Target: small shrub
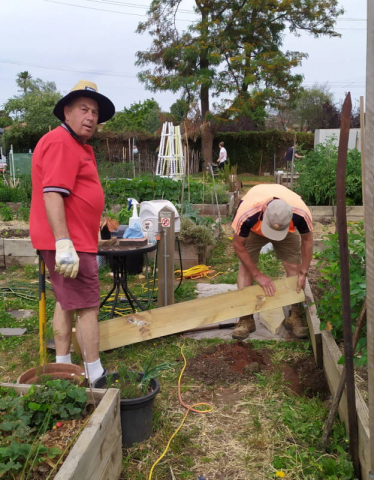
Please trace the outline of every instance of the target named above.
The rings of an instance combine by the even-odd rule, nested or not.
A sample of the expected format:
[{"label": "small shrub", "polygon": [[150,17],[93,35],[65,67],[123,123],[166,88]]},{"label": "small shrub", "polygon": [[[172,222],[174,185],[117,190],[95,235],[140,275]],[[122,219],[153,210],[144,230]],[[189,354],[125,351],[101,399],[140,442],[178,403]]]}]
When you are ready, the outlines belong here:
[{"label": "small shrub", "polygon": [[18,209],[17,216],[20,220],[27,222],[29,221],[30,209],[27,207],[26,207],[23,206]]},{"label": "small shrub", "polygon": [[210,227],[203,225],[196,225],[193,221],[188,218],[181,218],[181,230],[179,236],[180,240],[188,244],[193,244],[197,246],[199,252],[202,253],[205,247],[211,245],[215,245],[215,240]]},{"label": "small shrub", "polygon": [[0,216],[3,221],[9,221],[13,220],[13,213],[11,209],[6,205],[4,204],[0,204]]}]

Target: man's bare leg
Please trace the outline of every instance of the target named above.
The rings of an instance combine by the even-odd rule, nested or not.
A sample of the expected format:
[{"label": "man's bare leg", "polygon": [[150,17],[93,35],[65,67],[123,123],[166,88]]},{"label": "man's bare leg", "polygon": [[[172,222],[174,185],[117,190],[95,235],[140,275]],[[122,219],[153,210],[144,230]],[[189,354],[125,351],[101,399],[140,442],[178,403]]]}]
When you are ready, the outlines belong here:
[{"label": "man's bare leg", "polygon": [[77,339],[84,359],[84,363],[87,377],[91,383],[104,374],[104,369],[101,363],[99,355],[99,334],[98,315],[99,307],[93,307],[89,308],[77,310],[77,323],[76,321]]},{"label": "man's bare leg", "polygon": [[238,289],[244,288],[244,287],[253,285],[254,281],[254,280],[251,274],[243,265],[239,265],[239,269],[238,273],[237,282]]},{"label": "man's bare leg", "polygon": [[99,359],[99,334],[98,315],[99,307],[91,307],[89,308],[81,309],[77,310],[77,317],[76,326],[77,338],[81,351],[84,356],[84,360],[88,363],[94,362]]},{"label": "man's bare leg", "polygon": [[56,302],[53,320],[53,328],[56,351],[56,356],[65,356],[70,354],[71,339],[72,331],[72,327],[73,317],[74,311],[69,311],[63,310],[59,302]]}]

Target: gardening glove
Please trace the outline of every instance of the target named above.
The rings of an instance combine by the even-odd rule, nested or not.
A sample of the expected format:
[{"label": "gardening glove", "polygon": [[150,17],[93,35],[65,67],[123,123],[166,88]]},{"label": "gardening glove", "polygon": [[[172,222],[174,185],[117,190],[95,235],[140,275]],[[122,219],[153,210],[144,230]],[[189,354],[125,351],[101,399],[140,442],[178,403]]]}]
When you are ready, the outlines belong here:
[{"label": "gardening glove", "polygon": [[67,278],[74,278],[77,276],[79,268],[79,258],[72,242],[70,239],[61,239],[56,241],[55,271],[60,274]]}]

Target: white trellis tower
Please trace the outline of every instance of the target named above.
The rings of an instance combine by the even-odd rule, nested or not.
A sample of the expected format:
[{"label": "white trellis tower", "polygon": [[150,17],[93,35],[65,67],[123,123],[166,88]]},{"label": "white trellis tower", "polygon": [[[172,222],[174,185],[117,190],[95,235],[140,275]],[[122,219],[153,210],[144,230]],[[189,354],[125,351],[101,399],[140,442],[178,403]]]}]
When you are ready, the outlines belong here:
[{"label": "white trellis tower", "polygon": [[162,129],[161,137],[156,170],[156,175],[177,178],[182,178],[185,174],[185,159],[183,154],[182,141],[180,129],[180,126],[175,126],[170,122],[164,122]]}]

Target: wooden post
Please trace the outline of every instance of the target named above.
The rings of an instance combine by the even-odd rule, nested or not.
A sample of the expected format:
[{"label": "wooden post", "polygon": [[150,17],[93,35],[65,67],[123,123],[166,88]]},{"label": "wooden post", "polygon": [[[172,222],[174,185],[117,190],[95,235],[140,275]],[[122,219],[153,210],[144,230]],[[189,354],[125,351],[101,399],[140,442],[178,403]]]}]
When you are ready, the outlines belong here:
[{"label": "wooden post", "polygon": [[158,253],[158,307],[170,305],[174,303],[174,257],[175,235],[175,212],[168,207],[164,207],[159,213],[159,220],[158,224],[160,235],[160,239]]},{"label": "wooden post", "polygon": [[367,337],[368,359],[368,378],[369,412],[370,450],[370,469],[369,478],[374,480],[374,257],[373,246],[374,238],[373,233],[374,223],[374,219],[372,210],[374,203],[373,181],[374,175],[374,0],[367,0],[367,51],[366,74],[366,98],[365,139],[365,201],[369,208],[365,209],[365,225],[366,271],[367,305]]},{"label": "wooden post", "polygon": [[365,210],[365,120],[364,101],[364,97],[360,95],[360,118],[361,140],[361,156],[362,178],[362,201],[364,208],[364,212]]}]

